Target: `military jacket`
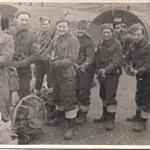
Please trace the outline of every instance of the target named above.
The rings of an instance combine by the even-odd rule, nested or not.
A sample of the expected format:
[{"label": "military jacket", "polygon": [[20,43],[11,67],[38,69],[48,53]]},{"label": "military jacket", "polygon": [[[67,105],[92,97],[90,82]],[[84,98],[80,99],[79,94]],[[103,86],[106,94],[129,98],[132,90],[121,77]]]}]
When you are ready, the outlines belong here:
[{"label": "military jacket", "polygon": [[6,57],[6,62],[9,61],[11,61],[13,57],[14,51],[14,42],[12,36],[11,36],[7,34],[2,31],[0,31],[0,36],[1,34],[0,39],[0,56],[1,56],[5,55]]},{"label": "military jacket", "polygon": [[78,56],[79,48],[79,42],[77,38],[75,37],[74,37],[68,33],[62,36],[58,37],[57,41],[53,39],[51,47],[51,56],[53,52],[53,54],[56,59],[57,60],[53,62],[53,65],[55,65],[57,64],[56,68],[57,76],[60,80],[66,79],[67,80],[74,78],[75,74],[74,68],[74,64],[76,61]]},{"label": "military jacket", "polygon": [[20,61],[25,59],[29,57],[37,51],[38,45],[37,40],[38,42],[37,38],[37,34],[32,32],[31,30],[18,30],[17,28],[13,28],[7,31],[10,33],[8,34],[12,34],[14,39],[15,45],[15,49],[14,60],[16,61]]},{"label": "military jacket", "polygon": [[144,39],[138,43],[134,43],[133,41],[130,45],[129,50],[126,56],[126,58],[128,63],[132,64],[133,68],[137,70],[141,70],[150,72],[150,43],[145,39]]},{"label": "military jacket", "polygon": [[96,68],[97,70],[101,69],[105,69],[107,74],[112,74],[110,73],[116,72],[117,68],[118,70],[119,68],[122,64],[122,47],[120,43],[121,42],[119,42],[115,39],[111,39],[107,41],[103,41],[105,40],[99,42],[97,49],[96,56]]},{"label": "military jacket", "polygon": [[51,41],[54,35],[54,31],[47,30],[49,31],[45,32],[40,31],[38,34],[38,43],[40,47],[40,51],[43,47],[44,49],[44,50],[40,57],[40,60],[47,60],[47,55],[49,55],[49,46],[50,48]]},{"label": "military jacket", "polygon": [[78,37],[78,39],[80,43],[80,48],[78,56],[77,63],[78,65],[87,64],[89,65],[93,63],[95,58],[95,47],[93,42],[91,38],[86,34],[81,37]]}]

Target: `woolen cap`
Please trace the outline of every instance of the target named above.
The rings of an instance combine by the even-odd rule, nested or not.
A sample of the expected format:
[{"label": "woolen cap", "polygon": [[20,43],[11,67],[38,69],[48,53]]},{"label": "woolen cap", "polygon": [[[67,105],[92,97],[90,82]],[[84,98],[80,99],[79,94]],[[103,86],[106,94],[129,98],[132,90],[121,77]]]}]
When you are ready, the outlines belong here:
[{"label": "woolen cap", "polygon": [[80,20],[77,24],[77,28],[86,29],[88,29],[88,22],[85,20]]},{"label": "woolen cap", "polygon": [[113,24],[109,23],[105,23],[106,24],[103,24],[100,26],[100,30],[103,31],[105,29],[110,29],[113,33],[114,29]]},{"label": "woolen cap", "polygon": [[22,14],[26,14],[30,17],[31,17],[31,13],[30,15],[29,11],[25,10],[21,10],[17,11],[17,13],[15,15],[15,16],[17,19],[19,15]]}]

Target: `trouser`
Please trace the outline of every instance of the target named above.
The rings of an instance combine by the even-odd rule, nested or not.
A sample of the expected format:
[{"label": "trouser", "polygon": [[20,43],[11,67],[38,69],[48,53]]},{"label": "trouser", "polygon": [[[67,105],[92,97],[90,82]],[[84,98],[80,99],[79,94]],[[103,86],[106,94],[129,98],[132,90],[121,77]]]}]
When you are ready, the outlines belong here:
[{"label": "trouser", "polygon": [[111,75],[106,75],[106,77],[104,80],[103,78],[99,78],[100,87],[100,91],[99,93],[101,98],[103,102],[103,106],[107,107],[107,111],[110,112],[116,112],[116,108],[117,104],[116,96],[119,80],[119,76],[121,75],[117,74],[113,74]]},{"label": "trouser", "polygon": [[18,94],[20,99],[30,94],[30,81],[32,77],[31,74],[31,70],[29,65],[28,67],[19,69],[17,69],[18,73],[19,81],[19,87]]},{"label": "trouser", "polygon": [[76,100],[75,93],[75,81],[73,80],[70,80],[62,82],[57,81],[55,82],[54,87],[54,103],[58,106],[63,107],[64,112],[65,111],[69,111],[75,109]]},{"label": "trouser", "polygon": [[93,78],[86,72],[83,72],[79,70],[77,70],[76,73],[76,93],[77,103],[85,106],[89,106],[90,102],[90,97],[91,91],[90,93],[92,81]]},{"label": "trouser", "polygon": [[147,111],[149,114],[150,110],[150,74],[146,73],[140,78],[137,78],[136,92],[136,96],[135,101],[136,99],[137,110],[141,111],[146,113]]},{"label": "trouser", "polygon": [[36,71],[35,69],[36,73],[35,71],[36,78],[35,89],[39,91],[41,90],[43,82],[44,76],[46,73],[47,77],[47,85],[49,89],[52,85],[52,83],[51,74],[49,61],[45,61],[41,60],[37,62],[36,63]]},{"label": "trouser", "polygon": [[0,107],[1,117],[2,117],[1,119],[5,122],[9,121],[10,119],[10,112],[11,102],[12,104],[11,99],[11,95],[9,81],[7,77],[8,77],[7,74],[7,72],[1,72],[0,77]]}]

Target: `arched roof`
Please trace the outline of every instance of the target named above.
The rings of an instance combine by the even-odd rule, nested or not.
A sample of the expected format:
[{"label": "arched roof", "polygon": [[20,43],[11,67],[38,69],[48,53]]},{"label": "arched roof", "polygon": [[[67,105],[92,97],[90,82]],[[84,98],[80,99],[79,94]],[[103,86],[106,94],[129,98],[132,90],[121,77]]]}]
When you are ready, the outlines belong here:
[{"label": "arched roof", "polygon": [[4,17],[13,18],[15,13],[18,11],[18,8],[11,5],[5,4],[0,4],[0,12],[2,17]]},{"label": "arched roof", "polygon": [[97,44],[99,40],[100,36],[100,25],[106,23],[115,23],[114,18],[119,21],[125,23],[129,27],[133,24],[137,23],[141,23],[144,27],[146,32],[146,38],[149,39],[150,37],[150,29],[149,24],[150,20],[147,16],[147,15],[142,14],[134,11],[134,12],[129,11],[122,9],[111,9],[103,12],[95,18],[92,22],[90,26],[89,31],[93,38],[95,43]]}]

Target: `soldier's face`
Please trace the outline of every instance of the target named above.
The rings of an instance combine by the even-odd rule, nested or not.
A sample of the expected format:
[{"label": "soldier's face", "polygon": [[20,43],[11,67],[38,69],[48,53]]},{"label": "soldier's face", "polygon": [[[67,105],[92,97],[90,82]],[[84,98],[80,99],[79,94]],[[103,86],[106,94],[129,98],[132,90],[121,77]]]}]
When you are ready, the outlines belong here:
[{"label": "soldier's face", "polygon": [[56,31],[58,35],[65,35],[69,30],[69,26],[67,22],[61,22],[59,23],[58,23],[56,27]]},{"label": "soldier's face", "polygon": [[128,29],[126,27],[122,27],[121,30],[122,33],[127,33]]},{"label": "soldier's face", "polygon": [[87,31],[87,29],[83,28],[77,28],[77,36],[81,36],[80,37],[84,35]]},{"label": "soldier's face", "polygon": [[104,40],[108,40],[112,38],[113,34],[111,30],[109,29],[105,29],[102,31],[102,35]]},{"label": "soldier's face", "polygon": [[119,24],[115,26],[115,32],[121,32],[121,25]]},{"label": "soldier's face", "polygon": [[28,14],[20,14],[17,19],[17,23],[18,29],[25,29],[29,28],[30,24],[30,18]]},{"label": "soldier's face", "polygon": [[144,37],[143,32],[142,34],[142,30],[138,30],[134,32],[133,35],[133,40],[137,43],[141,41]]},{"label": "soldier's face", "polygon": [[42,26],[42,31],[48,31],[50,27],[50,22],[48,20],[44,20],[46,21],[43,21]]}]

